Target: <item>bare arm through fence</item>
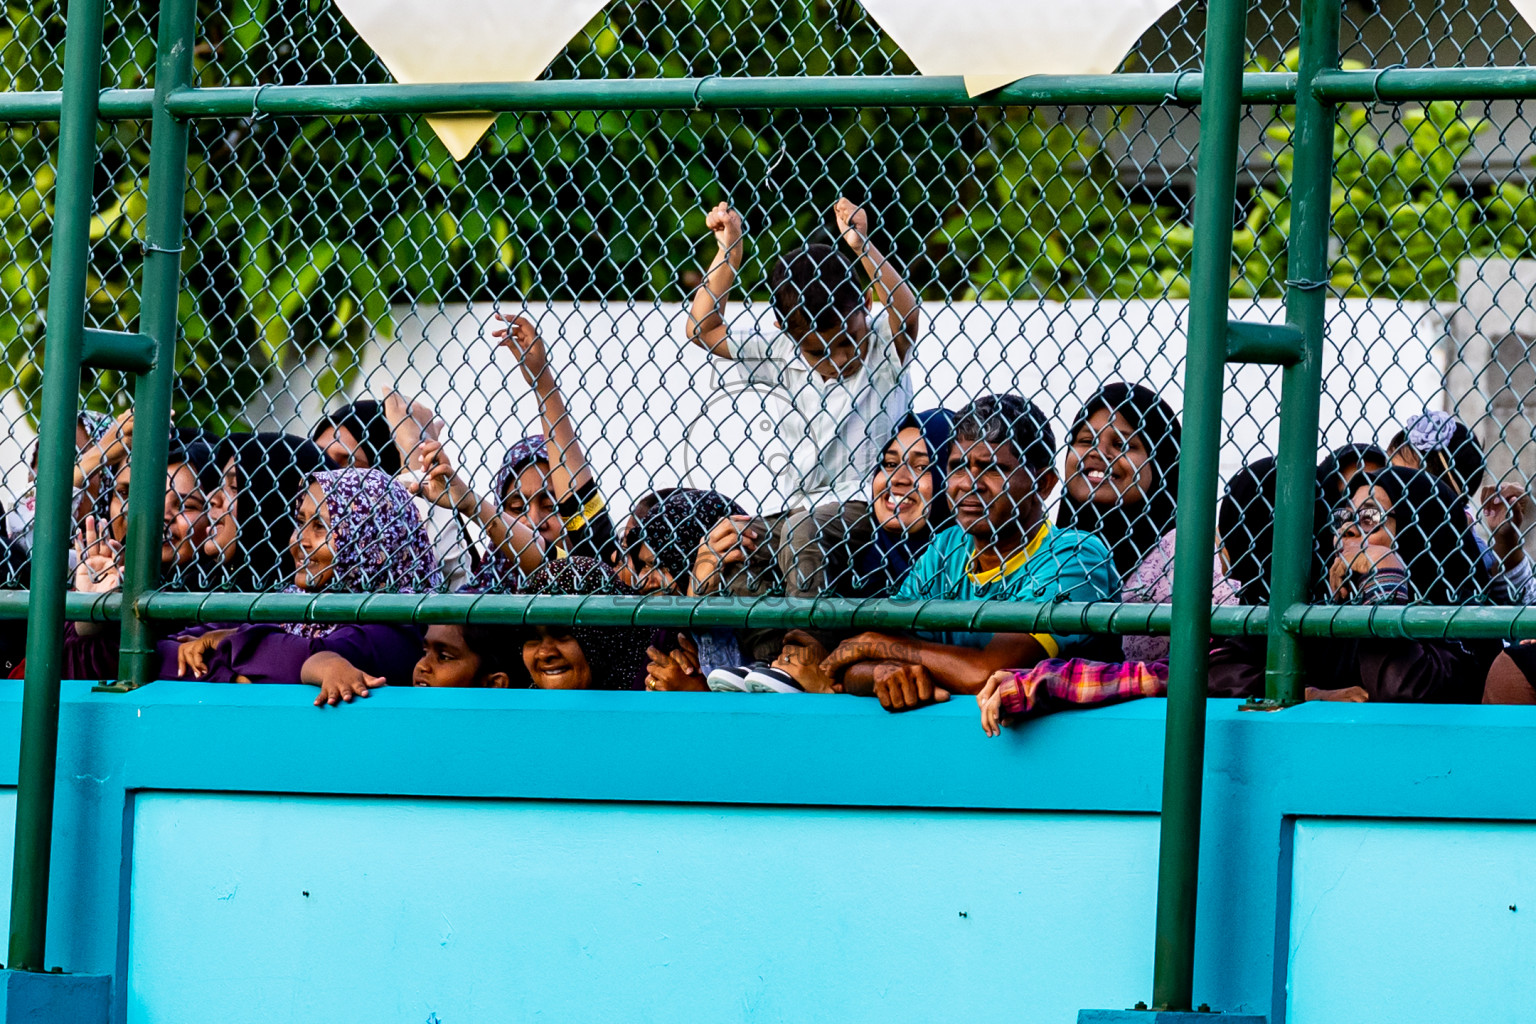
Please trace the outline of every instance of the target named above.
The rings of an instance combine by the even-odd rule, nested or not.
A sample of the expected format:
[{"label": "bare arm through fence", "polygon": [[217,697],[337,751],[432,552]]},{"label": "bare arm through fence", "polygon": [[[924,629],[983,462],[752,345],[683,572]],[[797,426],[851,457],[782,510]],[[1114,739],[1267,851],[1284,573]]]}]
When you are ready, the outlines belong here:
[{"label": "bare arm through fence", "polygon": [[719,248],[692,300],[688,323],[688,339],[711,354],[727,358],[735,358],[728,344],[729,334],[726,318],[726,306],[728,294],[736,280],[743,258],[744,223],[740,214],[727,203],[723,201],[708,213],[706,223],[717,241]]}]

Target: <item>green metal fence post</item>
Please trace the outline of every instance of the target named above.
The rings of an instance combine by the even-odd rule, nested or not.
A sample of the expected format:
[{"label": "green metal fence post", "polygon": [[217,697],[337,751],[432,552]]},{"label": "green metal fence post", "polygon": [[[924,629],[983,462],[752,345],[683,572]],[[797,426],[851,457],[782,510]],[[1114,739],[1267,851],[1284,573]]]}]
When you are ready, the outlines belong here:
[{"label": "green metal fence post", "polygon": [[1314,75],[1339,67],[1340,0],[1304,0],[1301,15],[1299,73],[1295,111],[1294,166],[1291,194],[1291,232],[1288,245],[1287,323],[1303,331],[1303,359],[1282,372],[1281,436],[1277,454],[1277,490],[1271,576],[1271,587],[1266,676],[1266,696],[1289,704],[1301,700],[1304,680],[1299,635],[1286,629],[1284,610],[1307,599],[1312,565],[1315,487],[1327,283],[1336,106],[1318,99],[1311,90]]},{"label": "green metal fence post", "polygon": [[156,344],[155,368],[137,378],[134,399],[136,427],[131,462],[135,485],[130,489],[124,574],[119,678],[139,686],[151,680],[155,648],[153,624],[136,614],[138,599],[158,586],[164,529],[164,489],[179,320],[178,301],[182,282],[181,265],[189,133],[187,123],[171,115],[165,106],[168,94],[191,83],[196,11],[196,0],[165,0],[161,3],[157,56],[140,327]]},{"label": "green metal fence post", "polygon": [[97,145],[97,109],[103,54],[103,0],[71,0],[68,9],[52,247],[40,419],[35,525],[26,647],[26,670],[19,760],[9,959],[12,969],[44,971],[65,602],[73,526],[72,496],[81,363]]},{"label": "green metal fence post", "polygon": [[1206,700],[1216,519],[1215,513],[1235,212],[1235,192],[1246,19],[1246,0],[1213,0],[1208,6],[1200,128],[1185,387],[1185,415],[1179,488],[1173,605],[1162,805],[1153,997],[1157,1009],[1189,1010],[1192,1002]]}]

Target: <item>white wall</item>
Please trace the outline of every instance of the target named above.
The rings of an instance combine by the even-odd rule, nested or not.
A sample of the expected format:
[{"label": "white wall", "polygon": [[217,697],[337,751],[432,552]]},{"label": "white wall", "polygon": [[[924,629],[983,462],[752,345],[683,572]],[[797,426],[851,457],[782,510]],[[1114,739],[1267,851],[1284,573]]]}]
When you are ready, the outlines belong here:
[{"label": "white wall", "polygon": [[[758,458],[741,456],[769,447],[780,411],[756,394],[719,386],[734,379],[730,363],[711,359],[683,340],[684,310],[679,304],[552,303],[531,309],[550,345],[572,413],[613,508],[622,510],[650,487],[673,485],[684,479],[735,493],[767,493],[769,476]],[[1147,383],[1180,409],[1187,302],[1134,300],[1127,302],[978,303],[928,307],[912,373],[920,410],[942,404],[955,408],[986,390],[1014,389],[1032,398],[1054,419],[1059,441],[1080,402],[1102,382],[1123,379]],[[506,352],[497,352],[483,327],[494,308],[486,304],[445,309],[399,307],[395,339],[371,345],[352,394],[380,395],[391,386],[426,395],[448,424],[451,443],[477,486],[487,487],[507,443],[537,428],[537,408]],[[1442,407],[1444,319],[1426,304],[1349,300],[1329,303],[1331,341],[1323,406],[1324,440],[1329,447],[1351,440],[1386,440],[1407,416],[1428,406]],[[1232,369],[1224,409],[1223,474],[1229,474],[1249,458],[1270,453],[1277,438],[1279,373],[1262,367]],[[247,411],[260,428],[303,432],[324,406],[312,385],[321,364],[312,361]],[[26,486],[21,454],[31,437],[13,396],[0,409],[11,428],[0,444],[0,461],[11,496]],[[1284,316],[1278,299],[1234,306],[1234,317],[1278,321]],[[738,305],[738,325],[767,310],[760,303],[749,311]]]}]

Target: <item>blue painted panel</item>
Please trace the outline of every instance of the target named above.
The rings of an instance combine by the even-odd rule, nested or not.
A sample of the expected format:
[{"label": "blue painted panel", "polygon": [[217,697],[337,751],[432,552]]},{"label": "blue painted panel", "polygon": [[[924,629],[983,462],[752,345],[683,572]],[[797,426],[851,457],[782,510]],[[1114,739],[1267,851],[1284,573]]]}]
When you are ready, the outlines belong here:
[{"label": "blue painted panel", "polygon": [[1536,843],[1536,824],[1301,820],[1295,826],[1290,935],[1290,988],[1287,1024],[1389,1023],[1394,1024],[1444,1024],[1449,1021],[1524,1022],[1536,1016]]},{"label": "blue painted panel", "polygon": [[135,808],[128,1012],[130,1022],[278,1024],[285,1021],[497,1022],[730,1021],[1070,1021],[1084,1005],[1129,1004],[1142,997],[1150,974],[1157,843],[1156,818],[1138,815],[724,807],[163,794],[143,794]]}]

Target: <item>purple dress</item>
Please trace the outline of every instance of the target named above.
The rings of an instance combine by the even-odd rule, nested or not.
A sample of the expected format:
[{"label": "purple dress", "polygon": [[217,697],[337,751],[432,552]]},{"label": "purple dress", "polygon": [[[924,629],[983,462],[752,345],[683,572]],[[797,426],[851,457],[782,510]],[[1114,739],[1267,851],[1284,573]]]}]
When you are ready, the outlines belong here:
[{"label": "purple dress", "polygon": [[[198,679],[213,682],[236,682],[242,677],[252,683],[300,683],[300,671],[307,657],[324,651],[340,655],[365,674],[384,677],[390,686],[411,685],[413,670],[422,653],[422,634],[415,627],[377,624],[341,625],[322,636],[303,636],[270,624],[245,624],[221,642],[207,655],[208,672]],[[160,656],[159,679],[176,679],[178,639],[162,641],[158,646]],[[201,625],[177,635],[186,640],[217,627]]]}]

